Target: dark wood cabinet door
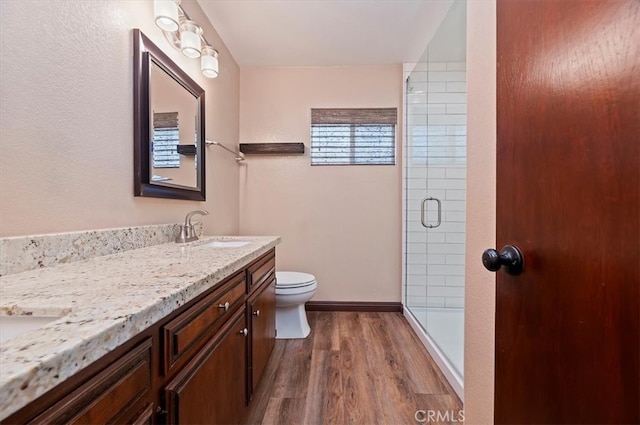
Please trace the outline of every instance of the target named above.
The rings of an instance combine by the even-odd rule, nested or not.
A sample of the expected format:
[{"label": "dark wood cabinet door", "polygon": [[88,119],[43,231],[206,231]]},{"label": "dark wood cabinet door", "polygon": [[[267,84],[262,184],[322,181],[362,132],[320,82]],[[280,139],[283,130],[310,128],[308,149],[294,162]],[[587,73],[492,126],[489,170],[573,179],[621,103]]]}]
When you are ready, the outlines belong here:
[{"label": "dark wood cabinet door", "polygon": [[263,286],[265,287],[249,303],[249,308],[251,324],[251,357],[250,380],[250,395],[256,387],[269,359],[271,353],[275,344],[275,314],[276,310],[275,287],[275,275],[272,275],[271,281]]},{"label": "dark wood cabinet door", "polygon": [[165,392],[169,424],[236,424],[240,422],[244,413],[245,403],[247,352],[247,335],[245,310],[243,306],[221,330],[216,338],[209,341],[199,352],[167,386]]},{"label": "dark wood cabinet door", "polygon": [[154,424],[154,404],[149,404],[144,410],[137,414],[136,414],[134,418],[123,423],[134,425],[150,425]]},{"label": "dark wood cabinet door", "polygon": [[636,0],[499,0],[497,4],[497,250],[508,244],[517,245],[524,255],[524,271],[515,277],[500,269],[496,281],[495,422],[499,424],[627,424],[640,422],[640,19],[640,2]]}]

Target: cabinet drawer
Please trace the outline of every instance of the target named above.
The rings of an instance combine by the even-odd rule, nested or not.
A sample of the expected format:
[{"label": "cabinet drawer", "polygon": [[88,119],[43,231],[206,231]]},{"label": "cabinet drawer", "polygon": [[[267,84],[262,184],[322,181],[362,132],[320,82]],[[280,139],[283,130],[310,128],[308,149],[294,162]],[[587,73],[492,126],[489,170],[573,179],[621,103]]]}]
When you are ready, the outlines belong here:
[{"label": "cabinet drawer", "polygon": [[242,272],[233,276],[219,288],[163,327],[165,362],[164,360],[165,373],[169,371],[179,363],[185,361],[200,347],[205,343],[209,336],[221,327],[239,305],[243,304],[245,297],[245,276]]},{"label": "cabinet drawer", "polygon": [[272,250],[267,253],[254,262],[247,270],[247,278],[248,292],[256,288],[265,282],[270,278],[270,274],[275,273],[275,250]]},{"label": "cabinet drawer", "polygon": [[60,423],[75,424],[133,423],[132,418],[140,417],[139,412],[146,406],[150,406],[148,400],[151,388],[151,353],[152,343],[150,337],[138,346],[123,356],[97,375],[55,404],[30,423],[37,423],[56,424]]}]

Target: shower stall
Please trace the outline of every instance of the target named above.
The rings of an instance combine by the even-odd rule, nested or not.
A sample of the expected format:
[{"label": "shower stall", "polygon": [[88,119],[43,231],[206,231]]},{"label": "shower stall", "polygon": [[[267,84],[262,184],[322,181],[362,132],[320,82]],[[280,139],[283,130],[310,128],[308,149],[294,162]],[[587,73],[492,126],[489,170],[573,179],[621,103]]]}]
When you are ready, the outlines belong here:
[{"label": "shower stall", "polygon": [[405,314],[459,396],[463,398],[463,370],[465,255],[466,169],[466,1],[454,1],[440,26],[425,50],[419,62],[405,67],[407,73],[405,99],[405,137],[403,174],[404,210],[404,296]]}]

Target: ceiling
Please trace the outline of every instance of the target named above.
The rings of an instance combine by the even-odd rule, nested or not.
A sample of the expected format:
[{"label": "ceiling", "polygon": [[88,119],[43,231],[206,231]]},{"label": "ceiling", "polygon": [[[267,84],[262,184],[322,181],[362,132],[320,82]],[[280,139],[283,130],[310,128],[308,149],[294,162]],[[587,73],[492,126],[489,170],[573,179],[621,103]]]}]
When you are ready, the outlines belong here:
[{"label": "ceiling", "polygon": [[452,0],[197,0],[203,10],[240,66],[341,66],[393,64],[417,61],[448,10]]}]

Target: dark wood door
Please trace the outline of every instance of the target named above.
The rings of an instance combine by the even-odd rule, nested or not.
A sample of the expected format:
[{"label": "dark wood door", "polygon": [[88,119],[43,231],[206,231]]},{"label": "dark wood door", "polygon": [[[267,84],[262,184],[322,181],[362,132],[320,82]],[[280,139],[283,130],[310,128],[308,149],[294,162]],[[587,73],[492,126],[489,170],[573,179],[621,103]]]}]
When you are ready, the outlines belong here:
[{"label": "dark wood door", "polygon": [[166,387],[167,413],[170,424],[238,424],[244,415],[246,383],[247,338],[245,311],[244,306],[219,333],[220,337],[212,339],[200,351]]},{"label": "dark wood door", "polygon": [[497,0],[497,113],[497,243],[499,248],[509,243],[518,246],[525,255],[524,273],[513,277],[501,269],[497,274],[495,422],[501,424],[640,423],[640,313],[640,2],[636,0]]},{"label": "dark wood door", "polygon": [[249,302],[249,310],[251,313],[251,367],[250,386],[251,394],[256,387],[272,352],[275,342],[275,317],[276,309],[275,286],[275,276],[265,287],[254,299]]}]

